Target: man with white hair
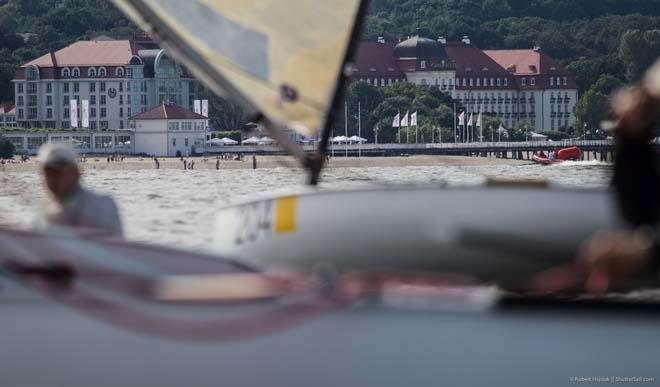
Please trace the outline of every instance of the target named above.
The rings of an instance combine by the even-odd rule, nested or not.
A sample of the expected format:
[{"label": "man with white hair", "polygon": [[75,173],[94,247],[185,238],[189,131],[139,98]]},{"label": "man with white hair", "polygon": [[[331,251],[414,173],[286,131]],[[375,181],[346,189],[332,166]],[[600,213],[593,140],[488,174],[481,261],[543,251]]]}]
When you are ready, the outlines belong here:
[{"label": "man with white hair", "polygon": [[80,171],[76,162],[77,154],[69,147],[56,144],[47,144],[40,148],[38,159],[41,165],[46,186],[50,194],[50,201],[43,215],[43,222],[46,227],[53,226],[62,226],[89,229],[101,230],[112,236],[122,236],[122,227],[117,207],[113,199],[107,196],[97,194],[83,188],[80,184]]}]

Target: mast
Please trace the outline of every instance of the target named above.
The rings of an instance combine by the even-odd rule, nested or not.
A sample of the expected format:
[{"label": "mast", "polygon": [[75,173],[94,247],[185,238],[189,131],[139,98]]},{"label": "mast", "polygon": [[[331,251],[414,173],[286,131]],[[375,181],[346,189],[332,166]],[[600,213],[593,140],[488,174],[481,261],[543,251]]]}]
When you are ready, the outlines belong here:
[{"label": "mast", "polygon": [[[358,137],[362,138],[361,137],[361,103],[362,102],[358,101]],[[362,142],[358,141],[358,156],[361,157],[361,143]]]}]

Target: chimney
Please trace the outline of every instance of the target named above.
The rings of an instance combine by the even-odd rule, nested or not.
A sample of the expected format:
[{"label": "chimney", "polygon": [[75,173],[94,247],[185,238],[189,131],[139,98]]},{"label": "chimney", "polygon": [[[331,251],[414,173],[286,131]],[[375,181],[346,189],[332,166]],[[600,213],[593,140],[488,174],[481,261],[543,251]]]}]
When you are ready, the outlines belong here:
[{"label": "chimney", "polygon": [[384,37],[380,36],[379,36],[377,40],[378,43],[385,43],[385,41]]},{"label": "chimney", "polygon": [[438,43],[439,42],[443,44],[446,44],[447,42],[446,38],[444,36],[440,36],[438,39]]},{"label": "chimney", "polygon": [[467,36],[463,36],[462,41],[465,44],[470,45],[471,43],[470,38]]}]

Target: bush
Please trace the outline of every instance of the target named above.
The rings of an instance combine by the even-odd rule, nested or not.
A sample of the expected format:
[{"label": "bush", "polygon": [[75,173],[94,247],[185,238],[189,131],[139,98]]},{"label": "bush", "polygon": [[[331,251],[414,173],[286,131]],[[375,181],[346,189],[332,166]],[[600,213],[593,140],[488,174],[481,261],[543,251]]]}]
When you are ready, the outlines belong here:
[{"label": "bush", "polygon": [[15,151],[16,150],[14,145],[9,139],[2,137],[0,137],[0,159],[10,159],[14,157]]}]

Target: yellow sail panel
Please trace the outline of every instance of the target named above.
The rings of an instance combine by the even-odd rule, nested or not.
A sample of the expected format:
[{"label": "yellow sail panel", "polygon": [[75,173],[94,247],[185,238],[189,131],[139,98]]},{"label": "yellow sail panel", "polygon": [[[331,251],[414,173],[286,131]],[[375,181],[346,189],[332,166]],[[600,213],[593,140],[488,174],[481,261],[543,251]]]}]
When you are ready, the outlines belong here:
[{"label": "yellow sail panel", "polygon": [[134,21],[160,38],[162,44],[214,90],[228,94],[239,94],[238,99],[277,123],[294,128],[306,134],[313,133],[322,127],[329,111],[362,0],[114,0]]}]

